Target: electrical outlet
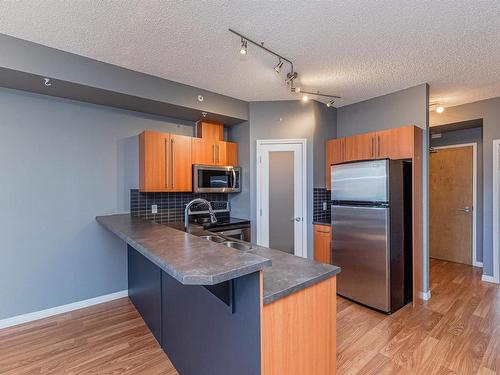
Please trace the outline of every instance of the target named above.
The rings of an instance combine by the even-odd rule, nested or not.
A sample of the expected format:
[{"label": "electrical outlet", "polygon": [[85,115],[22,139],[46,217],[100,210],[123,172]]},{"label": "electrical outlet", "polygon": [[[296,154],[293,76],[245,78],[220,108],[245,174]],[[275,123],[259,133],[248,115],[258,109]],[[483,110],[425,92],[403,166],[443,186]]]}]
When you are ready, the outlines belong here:
[{"label": "electrical outlet", "polygon": [[153,214],[157,214],[158,212],[158,205],[155,204],[151,206],[151,213]]},{"label": "electrical outlet", "polygon": [[327,209],[327,202],[323,202],[323,211],[326,211]]}]

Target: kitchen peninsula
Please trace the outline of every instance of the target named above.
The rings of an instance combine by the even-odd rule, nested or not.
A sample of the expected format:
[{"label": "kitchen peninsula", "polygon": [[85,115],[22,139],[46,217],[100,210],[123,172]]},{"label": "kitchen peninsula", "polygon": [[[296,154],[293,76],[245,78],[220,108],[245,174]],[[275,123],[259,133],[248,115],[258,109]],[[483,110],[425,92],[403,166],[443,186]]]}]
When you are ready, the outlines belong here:
[{"label": "kitchen peninsula", "polygon": [[341,270],[334,266],[315,262],[275,250],[253,245],[252,250],[240,251],[199,237],[200,233],[186,233],[174,227],[158,224],[125,214],[96,217],[97,221],[127,243],[128,263],[129,297],[180,374],[217,374],[262,375],[295,374],[334,374],[336,361],[336,274]]}]

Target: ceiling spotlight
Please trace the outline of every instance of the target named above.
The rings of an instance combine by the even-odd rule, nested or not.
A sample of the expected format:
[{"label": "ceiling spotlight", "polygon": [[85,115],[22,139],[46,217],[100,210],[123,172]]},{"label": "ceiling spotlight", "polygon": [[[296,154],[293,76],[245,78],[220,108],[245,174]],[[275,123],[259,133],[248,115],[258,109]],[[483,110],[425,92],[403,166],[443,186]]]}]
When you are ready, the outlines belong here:
[{"label": "ceiling spotlight", "polygon": [[443,113],[445,109],[443,106],[437,106],[435,110],[436,110],[437,113]]},{"label": "ceiling spotlight", "polygon": [[245,55],[247,54],[247,40],[246,40],[242,38],[241,41],[241,43],[240,54]]},{"label": "ceiling spotlight", "polygon": [[285,82],[287,84],[289,84],[294,81],[293,80],[297,78],[298,75],[297,72],[291,72],[287,74],[287,79],[286,77]]},{"label": "ceiling spotlight", "polygon": [[278,64],[275,66],[274,70],[279,74],[281,69],[283,65],[283,62],[280,57]]},{"label": "ceiling spotlight", "polygon": [[302,101],[307,102],[309,99],[310,98],[306,95],[303,95],[302,97]]},{"label": "ceiling spotlight", "polygon": [[333,99],[327,103],[326,106],[328,107],[332,107],[335,102],[335,99]]}]

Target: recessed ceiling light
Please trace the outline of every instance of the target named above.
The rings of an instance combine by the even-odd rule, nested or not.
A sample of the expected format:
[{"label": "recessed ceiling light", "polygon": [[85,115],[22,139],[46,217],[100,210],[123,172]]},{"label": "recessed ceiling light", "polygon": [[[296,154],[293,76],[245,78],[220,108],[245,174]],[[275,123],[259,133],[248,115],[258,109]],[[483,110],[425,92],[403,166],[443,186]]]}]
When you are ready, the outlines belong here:
[{"label": "recessed ceiling light", "polygon": [[310,98],[306,95],[303,95],[302,97],[302,101],[307,102],[309,99]]},{"label": "recessed ceiling light", "polygon": [[437,106],[435,110],[436,110],[437,113],[443,113],[445,110],[446,109],[442,106]]},{"label": "recessed ceiling light", "polygon": [[241,41],[241,45],[240,52],[242,55],[246,55],[247,53],[247,42],[246,40],[242,38]]}]

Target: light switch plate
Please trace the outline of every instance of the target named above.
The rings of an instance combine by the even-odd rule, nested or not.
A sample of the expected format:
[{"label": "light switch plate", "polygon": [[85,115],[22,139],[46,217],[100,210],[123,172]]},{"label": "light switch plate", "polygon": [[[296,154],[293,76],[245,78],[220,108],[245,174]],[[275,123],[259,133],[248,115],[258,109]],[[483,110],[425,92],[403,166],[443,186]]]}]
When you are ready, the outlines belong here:
[{"label": "light switch plate", "polygon": [[158,212],[158,207],[155,203],[155,205],[152,205],[151,208],[151,213],[153,214],[157,214]]}]

